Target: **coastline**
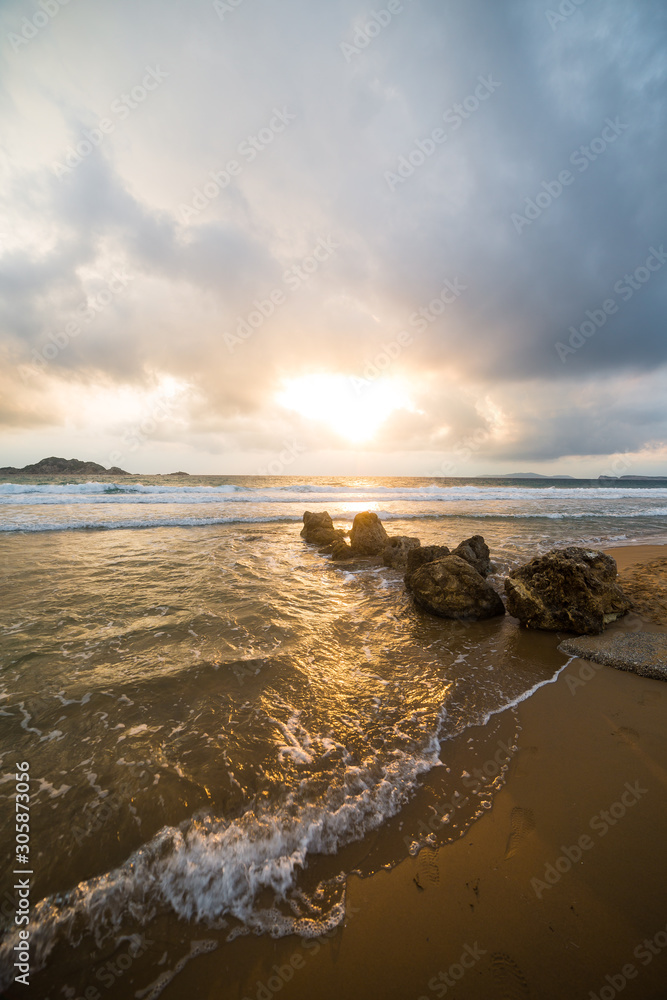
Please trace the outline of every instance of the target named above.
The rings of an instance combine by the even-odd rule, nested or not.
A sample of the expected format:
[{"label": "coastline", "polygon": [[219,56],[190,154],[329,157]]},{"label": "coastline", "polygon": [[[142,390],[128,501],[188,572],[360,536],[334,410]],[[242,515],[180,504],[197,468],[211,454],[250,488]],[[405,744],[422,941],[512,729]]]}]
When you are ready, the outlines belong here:
[{"label": "coastline", "polygon": [[[667,834],[664,798],[667,787],[667,690],[662,682],[573,659],[558,676],[517,707],[517,750],[491,809],[456,839],[435,850],[426,847],[394,868],[363,879],[353,875],[347,879],[346,920],[326,940],[247,938],[234,942],[227,955],[203,956],[189,967],[190,985],[195,995],[269,1000],[277,995],[296,999],[382,996],[399,1000],[440,997],[560,1000],[565,996],[607,1000],[618,993],[647,1000],[664,1000],[667,966],[667,883],[663,847]],[[667,547],[641,545],[608,550],[622,568],[667,553]],[[442,759],[466,760],[469,730],[448,743]],[[165,998],[182,996],[179,978],[164,991]]]}]

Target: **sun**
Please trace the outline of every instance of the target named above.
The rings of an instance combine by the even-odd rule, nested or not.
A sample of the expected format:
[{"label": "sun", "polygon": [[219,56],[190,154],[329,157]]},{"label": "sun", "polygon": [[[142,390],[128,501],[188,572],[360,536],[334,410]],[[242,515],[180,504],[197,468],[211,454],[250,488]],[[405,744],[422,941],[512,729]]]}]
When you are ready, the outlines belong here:
[{"label": "sun", "polygon": [[398,379],[386,377],[369,380],[346,375],[321,373],[302,376],[286,380],[277,400],[280,405],[305,417],[325,424],[338,435],[353,443],[361,443],[371,440],[392,413],[401,409],[413,411],[414,407],[402,382]]}]

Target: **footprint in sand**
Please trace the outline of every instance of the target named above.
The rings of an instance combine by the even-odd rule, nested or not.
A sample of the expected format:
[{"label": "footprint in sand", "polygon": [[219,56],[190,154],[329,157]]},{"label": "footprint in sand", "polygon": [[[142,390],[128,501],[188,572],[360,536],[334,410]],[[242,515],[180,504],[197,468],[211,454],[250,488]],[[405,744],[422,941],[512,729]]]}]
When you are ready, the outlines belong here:
[{"label": "footprint in sand", "polygon": [[505,859],[512,857],[522,846],[525,839],[535,828],[535,821],[533,812],[529,809],[524,809],[518,806],[513,808],[511,815],[511,825],[510,832],[506,846]]},{"label": "footprint in sand", "polygon": [[508,955],[504,953],[494,953],[491,957],[492,970],[498,996],[504,1000],[530,1000],[531,995],[529,985],[518,964]]},{"label": "footprint in sand", "polygon": [[419,855],[418,876],[420,882],[423,888],[429,883],[434,884],[438,884],[440,880],[439,871],[437,860],[437,851],[426,848],[422,850]]},{"label": "footprint in sand", "polygon": [[627,727],[618,727],[620,728],[614,731],[614,735],[618,738],[619,742],[623,742],[631,746],[634,746],[638,744],[641,735],[634,729]]}]

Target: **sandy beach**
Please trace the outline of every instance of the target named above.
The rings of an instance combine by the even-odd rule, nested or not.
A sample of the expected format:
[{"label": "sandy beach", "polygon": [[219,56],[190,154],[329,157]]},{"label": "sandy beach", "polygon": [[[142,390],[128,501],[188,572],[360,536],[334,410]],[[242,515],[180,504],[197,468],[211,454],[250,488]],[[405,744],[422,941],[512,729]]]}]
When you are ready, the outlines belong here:
[{"label": "sandy beach", "polygon": [[[667,820],[664,806],[667,783],[667,688],[660,682],[574,659],[553,683],[543,687],[519,706],[516,745],[512,750],[504,787],[494,796],[493,807],[462,836],[438,850],[425,849],[394,868],[364,879],[348,878],[346,922],[327,939],[238,940],[228,949],[228,962],[221,963],[221,953],[205,956],[189,968],[192,995],[200,997],[297,998],[381,997],[402,1000],[437,997],[560,1000],[564,997],[609,1000],[615,996],[659,1000],[667,996],[667,874],[663,857]],[[610,550],[620,568],[665,554],[667,547],[646,545]],[[465,772],[468,732],[446,748]],[[182,996],[182,983],[174,982],[165,997]]]}]

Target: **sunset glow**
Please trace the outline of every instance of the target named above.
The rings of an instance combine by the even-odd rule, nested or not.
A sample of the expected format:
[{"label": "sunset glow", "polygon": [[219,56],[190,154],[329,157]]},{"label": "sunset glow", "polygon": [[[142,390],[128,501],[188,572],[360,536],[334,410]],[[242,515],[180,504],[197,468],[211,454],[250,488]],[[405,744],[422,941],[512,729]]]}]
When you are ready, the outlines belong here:
[{"label": "sunset glow", "polygon": [[312,374],[288,380],[276,400],[286,409],[295,411],[304,417],[323,423],[341,437],[352,443],[360,443],[372,440],[380,428],[394,412],[401,410],[414,410],[413,405],[403,384],[398,379],[384,378],[371,382],[363,379],[337,374]]}]

